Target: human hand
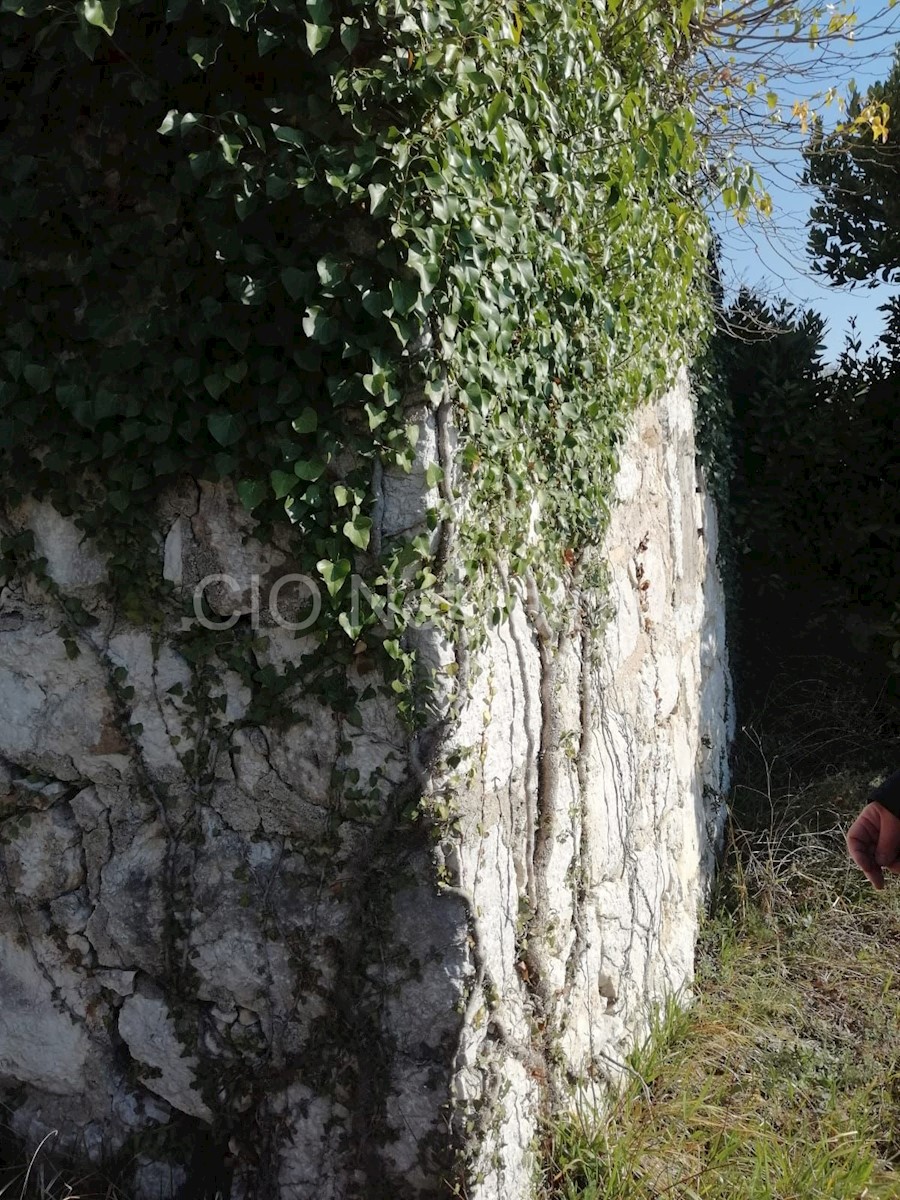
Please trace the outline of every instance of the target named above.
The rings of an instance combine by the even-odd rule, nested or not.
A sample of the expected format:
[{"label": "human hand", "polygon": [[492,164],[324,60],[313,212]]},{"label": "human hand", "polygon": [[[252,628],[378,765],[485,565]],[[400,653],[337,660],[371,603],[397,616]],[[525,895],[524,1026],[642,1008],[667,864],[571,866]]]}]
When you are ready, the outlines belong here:
[{"label": "human hand", "polygon": [[847,833],[847,842],[850,855],[876,889],[882,889],[884,885],[883,869],[900,875],[900,819],[877,802],[872,802],[864,808]]}]

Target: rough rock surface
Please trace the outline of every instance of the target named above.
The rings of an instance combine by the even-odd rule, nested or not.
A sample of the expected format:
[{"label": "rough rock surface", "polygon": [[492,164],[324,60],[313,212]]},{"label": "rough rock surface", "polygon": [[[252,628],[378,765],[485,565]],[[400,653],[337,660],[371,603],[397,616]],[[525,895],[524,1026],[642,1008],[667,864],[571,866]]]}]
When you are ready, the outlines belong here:
[{"label": "rough rock surface", "polygon": [[[126,1171],[123,1189],[137,1200],[213,1195],[308,1200],[449,1196],[455,1180],[476,1200],[525,1200],[530,1190],[532,1143],[540,1113],[584,1095],[599,1102],[658,998],[690,981],[696,924],[720,832],[732,720],[714,511],[697,478],[690,399],[684,381],[636,417],[624,446],[607,549],[608,613],[589,590],[547,615],[527,580],[507,582],[519,599],[509,620],[468,653],[425,630],[418,637],[422,659],[455,667],[455,716],[413,736],[377,690],[366,653],[346,672],[356,711],[340,713],[295,685],[259,693],[312,649],[267,616],[266,591],[292,565],[286,547],[261,546],[226,488],[188,483],[160,505],[158,571],[186,596],[206,576],[219,575],[207,592],[212,613],[253,656],[255,680],[219,654],[198,671],[175,619],[159,633],[130,624],[104,596],[104,559],[47,503],[29,502],[11,519],[31,529],[58,592],[27,579],[0,592],[0,1094],[11,1126],[30,1147],[56,1129],[56,1149]],[[411,476],[384,478],[379,517],[381,535],[420,528],[427,502],[424,468],[441,454],[434,413],[423,412],[418,462]],[[78,631],[76,657],[62,638],[60,597],[76,598],[96,619]]]}]

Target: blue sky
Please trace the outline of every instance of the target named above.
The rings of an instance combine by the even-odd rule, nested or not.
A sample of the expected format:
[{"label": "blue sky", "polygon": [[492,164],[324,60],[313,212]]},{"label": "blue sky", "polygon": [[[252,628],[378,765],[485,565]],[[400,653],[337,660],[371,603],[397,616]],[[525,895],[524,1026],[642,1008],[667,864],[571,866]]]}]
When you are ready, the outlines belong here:
[{"label": "blue sky", "polygon": [[[733,218],[719,214],[715,223],[723,242],[723,279],[730,294],[743,282],[771,296],[783,296],[802,307],[813,307],[827,319],[826,345],[828,361],[833,361],[842,346],[852,316],[865,349],[878,338],[882,319],[877,307],[900,290],[898,286],[835,288],[813,273],[806,248],[808,213],[815,194],[800,187],[803,164],[800,149],[804,140],[795,121],[792,128],[765,138],[766,145],[746,146],[741,155],[756,166],[773,198],[773,218],[754,218],[742,229]],[[862,93],[870,83],[884,79],[890,68],[895,47],[900,40],[900,11],[867,20],[865,9],[876,10],[873,0],[863,0],[855,40],[816,54],[805,49],[791,52],[786,68],[772,65],[770,81],[782,101],[782,110],[788,118],[793,100],[810,98],[830,83],[845,94],[852,79]],[[891,119],[900,122],[900,112]]]}]

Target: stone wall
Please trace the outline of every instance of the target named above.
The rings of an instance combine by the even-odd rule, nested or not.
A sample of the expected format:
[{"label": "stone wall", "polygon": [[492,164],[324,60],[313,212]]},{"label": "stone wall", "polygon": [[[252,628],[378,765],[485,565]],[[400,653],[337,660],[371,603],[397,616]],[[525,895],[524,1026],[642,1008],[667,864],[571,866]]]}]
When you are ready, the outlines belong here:
[{"label": "stone wall", "polygon": [[[225,487],[187,482],[159,506],[159,571],[184,595],[209,574],[231,575],[206,591],[222,630],[220,650],[199,668],[172,616],[137,626],[104,596],[104,560],[48,503],[27,502],[9,523],[32,530],[51,583],[17,581],[0,594],[0,1090],[10,1128],[31,1148],[52,1131],[54,1149],[117,1174],[123,1194],[141,1200],[210,1196],[324,1200],[448,1196],[526,1200],[540,1115],[582,1094],[599,1103],[658,998],[690,981],[697,920],[721,827],[732,721],[721,589],[715,566],[716,516],[695,471],[691,405],[685,381],[636,417],[625,445],[605,553],[609,601],[560,589],[558,606],[547,613],[529,581],[506,580],[513,615],[468,649],[427,630],[418,634],[419,659],[443,671],[445,711],[412,734],[381,691],[364,645],[345,674],[358,704],[344,716],[292,685],[264,710],[228,654],[237,639],[261,680],[289,671],[315,644],[273,623],[253,593],[293,570],[288,542],[263,545]],[[412,474],[381,481],[376,539],[423,522],[430,460],[454,475],[445,412],[420,411],[419,459]],[[62,623],[81,607],[95,619],[63,637]]]}]

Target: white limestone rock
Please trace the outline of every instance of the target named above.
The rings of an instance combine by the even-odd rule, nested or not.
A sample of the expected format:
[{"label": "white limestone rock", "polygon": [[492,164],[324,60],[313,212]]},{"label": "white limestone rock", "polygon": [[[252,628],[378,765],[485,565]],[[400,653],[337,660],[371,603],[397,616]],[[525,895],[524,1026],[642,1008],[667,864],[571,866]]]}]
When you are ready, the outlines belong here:
[{"label": "white limestone rock", "polygon": [[68,806],[58,806],[47,811],[27,813],[0,824],[0,849],[5,865],[9,885],[18,896],[38,903],[47,901],[78,889],[84,881],[85,871],[80,841],[80,830]]},{"label": "white limestone rock", "polygon": [[263,545],[252,536],[254,525],[229,484],[201,481],[198,487],[197,509],[189,516],[177,515],[166,533],[162,571],[165,578],[178,585],[191,595],[199,588],[219,622],[252,613],[259,597],[267,592],[267,581],[276,578],[278,570],[286,564],[285,554],[273,545]]},{"label": "white limestone rock", "polygon": [[179,1038],[171,1012],[162,996],[147,989],[126,997],[119,1012],[117,1028],[136,1062],[152,1069],[141,1075],[143,1084],[178,1110],[206,1122],[211,1122],[214,1116],[196,1087],[197,1059]]},{"label": "white limestone rock", "polygon": [[19,522],[33,532],[35,556],[46,558],[48,574],[59,587],[75,593],[93,589],[107,579],[107,567],[104,557],[70,519],[65,518],[49,503],[31,498],[26,500],[17,516]]},{"label": "white limestone rock", "polygon": [[78,1097],[86,1087],[91,1046],[81,1011],[71,1009],[55,995],[58,982],[66,986],[67,994],[76,996],[78,981],[75,973],[45,970],[32,950],[18,945],[10,937],[0,937],[0,1079],[11,1079],[48,1093]]}]

